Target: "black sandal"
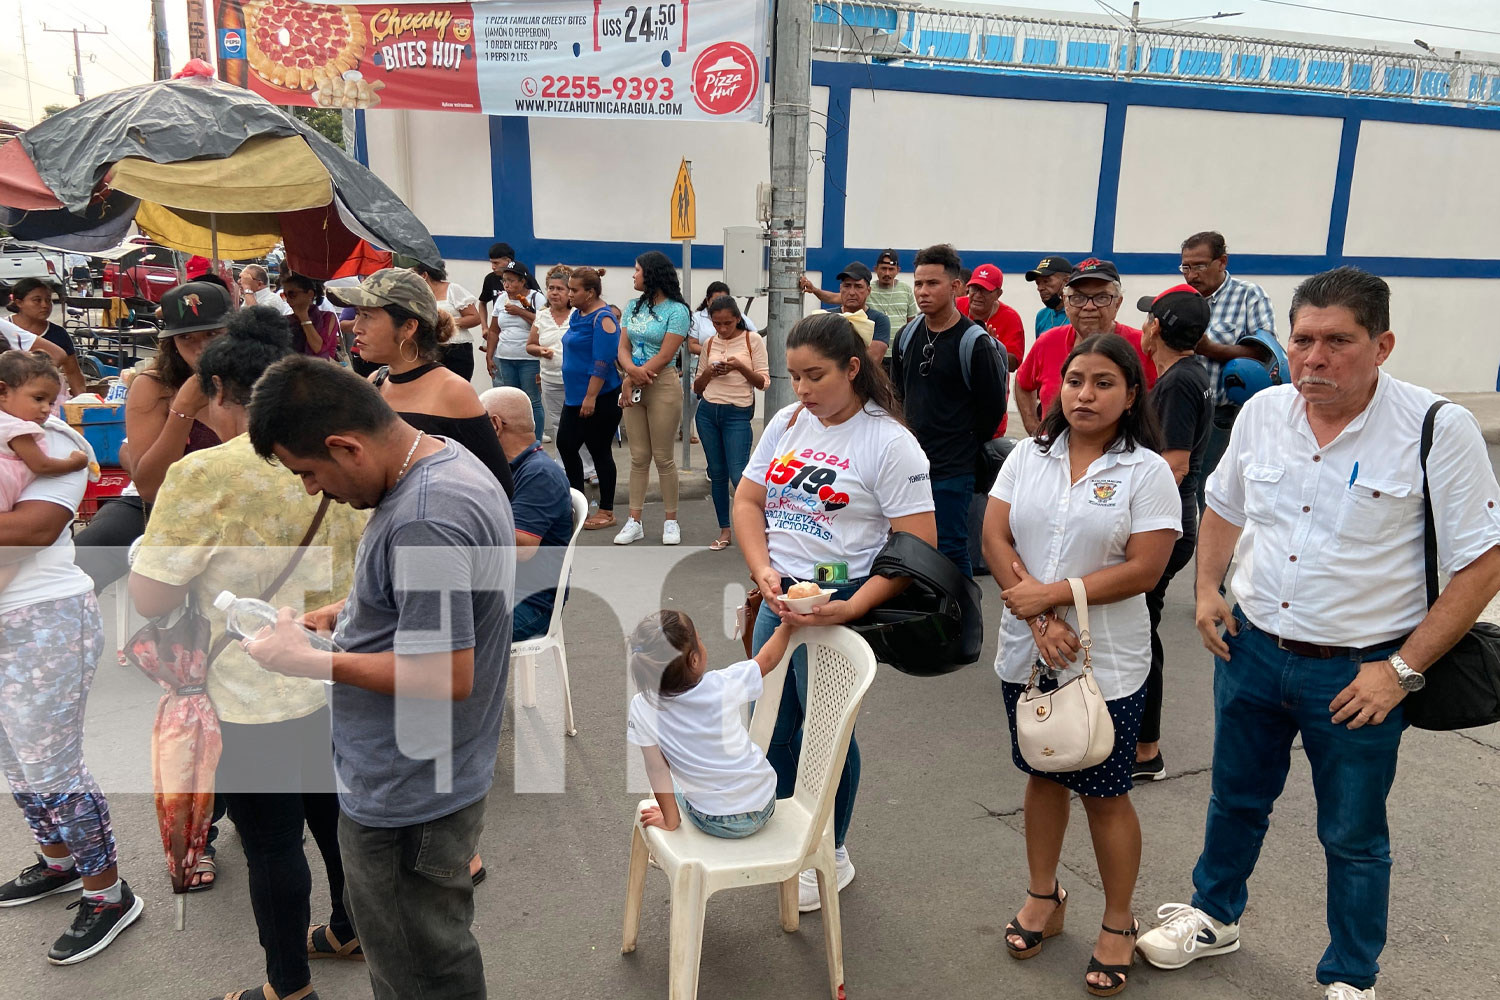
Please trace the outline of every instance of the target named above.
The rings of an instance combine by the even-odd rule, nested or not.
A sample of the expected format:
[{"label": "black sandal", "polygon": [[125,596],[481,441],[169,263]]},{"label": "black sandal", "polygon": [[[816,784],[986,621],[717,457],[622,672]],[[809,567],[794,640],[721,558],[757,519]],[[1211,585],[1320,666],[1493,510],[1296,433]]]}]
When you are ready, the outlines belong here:
[{"label": "black sandal", "polygon": [[[1105,975],[1109,983],[1107,987],[1099,987],[1085,979],[1086,990],[1093,996],[1108,997],[1118,994],[1127,987],[1127,975],[1132,968],[1135,955],[1133,949],[1129,961],[1122,965],[1105,965],[1093,954],[1085,975],[1100,973]],[[1139,920],[1134,920],[1130,929],[1120,930],[1101,924],[1101,929],[1106,932],[1124,937],[1139,938]]]},{"label": "black sandal", "polygon": [[[1042,929],[1038,931],[1027,930],[1019,922],[1019,914],[1005,928],[1005,945],[1010,956],[1017,960],[1029,959],[1040,952],[1045,939],[1059,935],[1063,929],[1068,896],[1055,881],[1054,893],[1047,895],[1037,894],[1027,889],[1027,895],[1035,899],[1052,901],[1058,904]],[[1009,939],[1013,936],[1020,938],[1024,947],[1016,948]]]}]

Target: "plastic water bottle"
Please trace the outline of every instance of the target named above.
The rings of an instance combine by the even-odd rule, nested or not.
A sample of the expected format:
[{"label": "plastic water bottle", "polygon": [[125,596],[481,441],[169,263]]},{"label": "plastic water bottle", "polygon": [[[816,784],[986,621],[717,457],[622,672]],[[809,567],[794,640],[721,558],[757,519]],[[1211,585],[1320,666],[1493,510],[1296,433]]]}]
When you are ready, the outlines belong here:
[{"label": "plastic water bottle", "polygon": [[[254,638],[263,628],[276,626],[278,615],[277,610],[268,603],[254,598],[238,598],[230,591],[222,591],[214,601],[215,608],[226,612],[227,631],[243,638]],[[301,627],[313,648],[325,652],[343,652],[342,648],[328,638],[305,628]]]}]

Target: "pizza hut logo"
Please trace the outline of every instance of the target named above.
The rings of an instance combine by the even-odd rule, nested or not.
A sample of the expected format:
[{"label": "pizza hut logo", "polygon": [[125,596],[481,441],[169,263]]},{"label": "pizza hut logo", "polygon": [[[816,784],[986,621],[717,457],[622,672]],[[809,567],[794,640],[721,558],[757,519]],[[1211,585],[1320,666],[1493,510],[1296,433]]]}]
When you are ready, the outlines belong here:
[{"label": "pizza hut logo", "polygon": [[743,110],[752,102],[760,87],[760,71],[759,62],[749,48],[738,42],[724,41],[709,46],[696,58],[692,73],[694,97],[699,107],[708,114],[719,116],[735,114]]},{"label": "pizza hut logo", "polygon": [[460,43],[465,43],[469,41],[472,35],[472,29],[471,20],[462,18],[454,21],[452,26],[454,39]]}]

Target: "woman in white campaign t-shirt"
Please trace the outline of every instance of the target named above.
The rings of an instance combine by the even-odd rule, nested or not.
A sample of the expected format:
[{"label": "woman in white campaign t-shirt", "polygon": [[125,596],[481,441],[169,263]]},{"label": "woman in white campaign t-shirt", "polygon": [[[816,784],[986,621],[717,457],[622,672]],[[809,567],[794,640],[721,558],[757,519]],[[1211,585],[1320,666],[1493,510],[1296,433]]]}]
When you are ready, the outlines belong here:
[{"label": "woman in white campaign t-shirt", "polygon": [[[1006,929],[1005,946],[1019,959],[1034,955],[1065,898],[1055,877],[1073,791],[1081,796],[1095,845],[1114,845],[1096,856],[1106,897],[1103,924],[1087,974],[1087,986],[1106,991],[1123,985],[1138,928],[1130,908],[1139,867],[1141,832],[1129,795],[1150,660],[1149,620],[1144,595],[1156,586],[1180,532],[1182,505],[1171,470],[1159,453],[1160,431],[1146,393],[1144,369],[1126,339],[1110,334],[1084,339],[1065,361],[1061,389],[1037,436],[1019,444],[1005,462],[991,492],[983,530],[984,554],[1006,603],[996,664],[1011,730],[1014,764],[1030,776],[1025,798],[1025,825],[1030,872],[1026,904]],[[1077,676],[1083,663],[1069,578],[1082,578],[1089,605],[1092,667],[1113,721],[1116,742],[1109,759],[1079,771],[1043,773],[1028,767],[1014,739],[1017,703],[1039,659],[1045,666],[1042,689]]]},{"label": "woman in white campaign t-shirt", "polygon": [[[869,576],[871,565],[893,531],[908,532],[935,546],[937,537],[927,458],[911,432],[900,422],[892,388],[879,366],[870,362],[864,341],[841,313],[824,312],[799,320],[787,337],[786,365],[799,401],[769,418],[762,437],[741,478],[734,497],[733,528],[753,579],[764,598],[751,645],[757,649],[783,620],[802,625],[837,624],[857,619],[901,592],[906,582]],[[778,794],[785,798],[794,790],[807,683],[805,652],[799,651],[790,662],[796,683],[786,683],[768,755],[778,777]],[[852,740],[835,802],[834,825],[840,890],[854,876],[843,844],[850,822],[860,767],[858,744]],[[793,614],[778,600],[791,581],[814,581],[819,565],[846,572],[848,584],[835,584],[833,599],[807,616]],[[816,878],[804,871],[799,891],[802,911],[819,908]]]}]

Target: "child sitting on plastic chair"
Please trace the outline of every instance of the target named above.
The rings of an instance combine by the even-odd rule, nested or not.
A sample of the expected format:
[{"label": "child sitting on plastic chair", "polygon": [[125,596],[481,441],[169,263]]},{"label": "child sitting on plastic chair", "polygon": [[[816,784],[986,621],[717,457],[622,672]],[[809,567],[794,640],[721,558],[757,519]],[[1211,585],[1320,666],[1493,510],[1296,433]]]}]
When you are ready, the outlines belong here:
[{"label": "child sitting on plastic chair", "polygon": [[675,831],[684,812],[693,825],[710,836],[733,839],[751,836],[768,822],[775,810],[776,776],[763,751],[752,742],[743,720],[742,707],[762,696],[763,678],[780,664],[793,628],[783,623],[762,647],[757,657],[717,670],[707,670],[707,651],[691,619],[680,611],[664,610],[646,617],[630,637],[629,669],[637,690],[628,710],[627,739],[642,749],[650,782],[658,804],[642,810],[641,823]]}]

